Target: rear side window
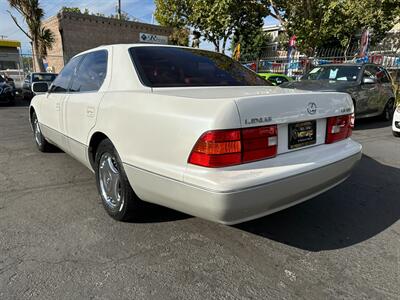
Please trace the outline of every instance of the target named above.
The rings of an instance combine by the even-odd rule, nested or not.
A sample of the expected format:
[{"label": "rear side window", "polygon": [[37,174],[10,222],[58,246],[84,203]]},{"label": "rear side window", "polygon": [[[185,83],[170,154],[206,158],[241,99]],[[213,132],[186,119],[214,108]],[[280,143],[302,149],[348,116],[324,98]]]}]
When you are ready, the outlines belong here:
[{"label": "rear side window", "polygon": [[130,52],[137,70],[139,76],[143,84],[150,87],[182,87],[205,86],[241,86],[272,85],[256,74],[235,61],[222,54],[203,50],[184,48],[143,46],[131,48]]},{"label": "rear side window", "polygon": [[89,53],[85,55],[74,77],[70,90],[70,92],[83,92],[98,91],[102,85],[104,81],[106,75],[107,69],[107,51],[98,51]]},{"label": "rear side window", "polygon": [[378,68],[376,67],[371,65],[367,65],[365,68],[363,75],[363,77],[367,77],[372,79],[377,80]]},{"label": "rear side window", "polygon": [[82,58],[82,56],[78,56],[70,60],[53,82],[50,88],[50,92],[55,93],[66,93],[68,90],[69,85],[71,81],[72,77],[75,73],[76,69],[78,66]]},{"label": "rear side window", "polygon": [[378,80],[382,83],[387,83],[391,82],[390,78],[386,70],[382,67],[378,67],[378,71],[377,76]]}]

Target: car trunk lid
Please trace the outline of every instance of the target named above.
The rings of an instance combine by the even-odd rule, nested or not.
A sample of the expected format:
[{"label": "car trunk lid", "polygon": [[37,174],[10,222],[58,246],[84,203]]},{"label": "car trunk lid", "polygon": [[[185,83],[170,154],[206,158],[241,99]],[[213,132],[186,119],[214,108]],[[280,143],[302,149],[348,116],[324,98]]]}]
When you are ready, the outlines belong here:
[{"label": "car trunk lid", "polygon": [[[325,143],[326,131],[326,122],[328,117],[350,114],[353,112],[353,108],[352,101],[349,95],[342,93],[324,92],[326,93],[313,93],[297,91],[297,93],[286,93],[261,96],[242,97],[235,99],[239,114],[242,128],[278,124],[278,154],[297,150],[301,148],[309,147]],[[309,132],[314,131],[315,136],[312,141],[306,142],[298,142],[303,140],[298,137],[293,138],[293,134],[303,134],[307,135],[307,129]]]}]

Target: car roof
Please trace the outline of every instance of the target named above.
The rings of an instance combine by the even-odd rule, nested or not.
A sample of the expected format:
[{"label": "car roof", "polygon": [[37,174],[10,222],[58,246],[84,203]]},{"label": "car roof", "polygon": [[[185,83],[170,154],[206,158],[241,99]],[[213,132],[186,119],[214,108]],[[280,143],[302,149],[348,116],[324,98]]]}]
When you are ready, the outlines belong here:
[{"label": "car roof", "polygon": [[79,53],[74,56],[75,57],[92,52],[98,51],[101,50],[109,50],[113,48],[128,49],[135,47],[159,47],[178,48],[185,49],[198,50],[210,52],[215,53],[215,52],[210,50],[204,49],[198,49],[190,47],[172,45],[164,44],[160,44],[140,43],[129,43],[125,44],[114,44],[98,46],[98,47],[87,50]]}]

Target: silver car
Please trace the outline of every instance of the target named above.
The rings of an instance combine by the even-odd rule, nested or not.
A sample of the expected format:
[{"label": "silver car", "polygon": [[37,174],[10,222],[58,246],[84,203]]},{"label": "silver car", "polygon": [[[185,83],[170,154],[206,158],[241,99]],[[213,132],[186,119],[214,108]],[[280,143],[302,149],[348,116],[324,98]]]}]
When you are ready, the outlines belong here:
[{"label": "silver car", "polygon": [[368,63],[364,64],[347,63],[345,64],[330,64],[318,66],[313,68],[297,82],[293,81],[282,84],[280,87],[307,90],[331,92],[345,92],[350,94],[354,103],[356,118],[362,118],[380,116],[385,120],[389,120],[393,117],[395,98],[391,79],[386,69],[378,65]]}]

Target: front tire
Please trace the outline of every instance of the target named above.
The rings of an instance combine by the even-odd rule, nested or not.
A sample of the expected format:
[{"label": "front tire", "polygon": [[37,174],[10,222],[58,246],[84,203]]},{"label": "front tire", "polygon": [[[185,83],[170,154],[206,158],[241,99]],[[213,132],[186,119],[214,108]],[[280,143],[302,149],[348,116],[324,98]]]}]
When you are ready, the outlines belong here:
[{"label": "front tire", "polygon": [[399,139],[400,135],[400,132],[392,131],[394,137],[398,137]]},{"label": "front tire", "polygon": [[96,152],[95,161],[95,169],[97,186],[103,205],[108,214],[114,219],[120,221],[127,221],[133,218],[134,212],[138,209],[140,201],[131,187],[125,172],[120,158],[115,148],[109,139],[104,139],[99,145]]},{"label": "front tire", "polygon": [[32,115],[31,119],[34,137],[35,143],[39,151],[44,152],[51,152],[54,148],[45,138],[42,133],[39,122],[37,116],[35,112],[33,112]]}]

